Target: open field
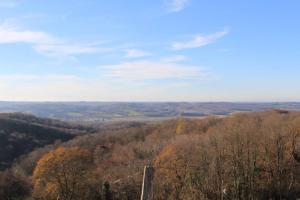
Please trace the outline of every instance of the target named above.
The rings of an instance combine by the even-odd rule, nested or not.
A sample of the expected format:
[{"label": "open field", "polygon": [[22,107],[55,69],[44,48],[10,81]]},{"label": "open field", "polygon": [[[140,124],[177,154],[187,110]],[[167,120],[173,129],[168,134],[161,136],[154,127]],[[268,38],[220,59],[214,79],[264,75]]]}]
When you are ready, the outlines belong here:
[{"label": "open field", "polygon": [[191,103],[185,102],[157,102],[153,103],[147,102],[72,102],[54,102],[50,103],[44,102],[40,102],[36,103],[32,102],[0,102],[0,112],[20,112],[34,115],[39,117],[59,119],[69,121],[99,122],[116,121],[153,121],[162,120],[180,117],[195,118],[200,118],[211,115],[224,116],[238,112],[256,112],[274,109],[279,109],[292,110],[296,111],[300,110],[300,103],[295,102],[283,103],[236,103],[224,102],[210,103],[206,102],[202,103],[198,102]]}]

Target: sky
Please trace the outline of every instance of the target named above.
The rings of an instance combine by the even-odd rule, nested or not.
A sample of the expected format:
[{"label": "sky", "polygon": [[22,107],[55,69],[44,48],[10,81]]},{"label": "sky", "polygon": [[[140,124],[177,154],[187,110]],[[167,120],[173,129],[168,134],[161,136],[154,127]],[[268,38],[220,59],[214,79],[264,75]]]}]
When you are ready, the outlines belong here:
[{"label": "sky", "polygon": [[224,1],[216,0],[104,0],[0,0],[0,101],[206,101],[264,102],[269,101],[300,101],[300,1],[296,0],[281,1],[277,0],[228,0]]}]

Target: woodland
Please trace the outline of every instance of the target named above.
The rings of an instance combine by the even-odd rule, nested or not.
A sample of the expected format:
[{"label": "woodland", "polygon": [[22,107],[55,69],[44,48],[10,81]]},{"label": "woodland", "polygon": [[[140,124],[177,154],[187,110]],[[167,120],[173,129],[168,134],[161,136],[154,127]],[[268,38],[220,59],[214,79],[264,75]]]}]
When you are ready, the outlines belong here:
[{"label": "woodland", "polygon": [[[65,124],[59,121],[47,121],[47,129],[36,129],[37,124],[46,123],[44,119],[34,118],[24,115],[22,121],[19,116],[9,117],[14,119],[15,127],[20,127],[19,123],[26,123],[33,127],[27,132],[25,127],[16,129],[11,128],[1,132],[1,137],[6,137],[6,141],[1,139],[2,154],[20,141],[25,146],[31,146],[21,155],[17,154],[11,163],[3,166],[3,170],[0,174],[0,199],[7,200],[127,200],[140,199],[144,165],[151,165],[154,170],[154,177],[152,185],[152,200],[196,200],[217,199],[221,200],[230,199],[244,200],[267,199],[295,199],[300,198],[300,112],[280,110],[272,110],[263,112],[238,113],[223,117],[210,116],[200,119],[179,118],[153,122],[131,122],[113,123],[103,126],[87,127]],[[47,136],[47,141],[40,139]],[[40,136],[35,138],[34,133]]]}]

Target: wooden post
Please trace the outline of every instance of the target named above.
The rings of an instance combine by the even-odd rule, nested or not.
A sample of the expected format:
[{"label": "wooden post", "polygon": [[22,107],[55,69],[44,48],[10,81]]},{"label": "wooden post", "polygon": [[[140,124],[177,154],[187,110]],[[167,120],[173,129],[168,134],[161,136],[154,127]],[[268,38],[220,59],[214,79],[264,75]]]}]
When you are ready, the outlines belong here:
[{"label": "wooden post", "polygon": [[143,181],[141,197],[141,200],[151,200],[152,198],[152,182],[154,174],[154,168],[151,166],[145,166],[144,170]]}]

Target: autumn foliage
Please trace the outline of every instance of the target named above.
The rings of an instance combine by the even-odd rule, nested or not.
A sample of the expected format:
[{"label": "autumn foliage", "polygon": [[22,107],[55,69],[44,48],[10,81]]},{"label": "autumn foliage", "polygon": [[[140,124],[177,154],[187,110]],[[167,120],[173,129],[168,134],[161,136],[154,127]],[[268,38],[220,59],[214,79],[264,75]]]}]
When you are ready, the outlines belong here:
[{"label": "autumn foliage", "polygon": [[92,158],[89,152],[79,148],[75,147],[73,148],[59,148],[56,150],[45,155],[38,163],[33,175],[34,183],[34,196],[44,199],[56,199],[69,200],[82,199],[82,193],[88,192],[87,184],[90,174],[90,169],[92,166]]},{"label": "autumn foliage", "polygon": [[78,137],[66,143],[52,145],[35,151],[25,157],[14,166],[14,171],[30,173],[31,167],[27,168],[29,160],[35,168],[33,175],[33,197],[42,200],[84,200],[126,200],[139,199],[142,183],[143,169],[145,165],[152,164],[155,171],[153,186],[153,200],[192,200],[217,199],[221,200],[238,199],[244,200],[267,199],[295,199],[300,198],[300,112],[283,112],[278,110],[259,113],[240,113],[225,117],[210,117],[202,119],[187,119],[183,118],[148,124],[136,124],[132,127],[122,128],[112,128],[100,133]]},{"label": "autumn foliage", "polygon": [[184,136],[177,137],[171,144],[167,145],[161,153],[156,158],[154,162],[157,170],[157,177],[155,185],[155,199],[258,199],[295,199],[299,197],[300,187],[300,173],[299,162],[296,155],[299,155],[300,135],[299,122],[300,116],[274,113],[264,113],[260,114],[240,114],[232,116],[222,120],[219,124],[212,127],[204,135]]}]

